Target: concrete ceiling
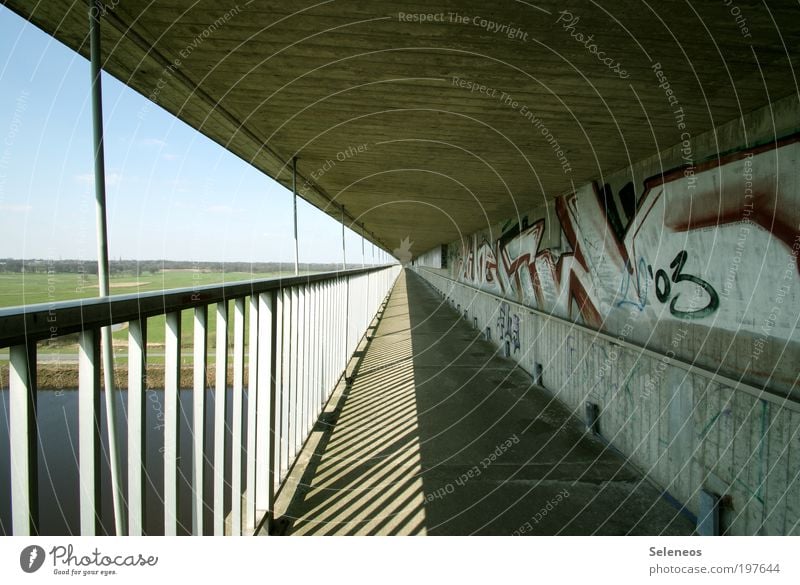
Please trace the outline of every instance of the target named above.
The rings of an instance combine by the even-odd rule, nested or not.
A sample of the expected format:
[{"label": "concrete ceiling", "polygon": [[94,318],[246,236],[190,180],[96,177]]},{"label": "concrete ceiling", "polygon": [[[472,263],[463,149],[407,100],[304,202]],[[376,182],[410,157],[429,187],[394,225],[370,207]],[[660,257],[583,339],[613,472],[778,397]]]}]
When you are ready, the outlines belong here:
[{"label": "concrete ceiling", "polygon": [[[570,189],[679,142],[681,133],[672,110],[683,107],[686,129],[693,136],[798,89],[790,59],[797,60],[800,43],[800,9],[795,1],[769,2],[735,0],[728,8],[721,2],[620,0],[612,2],[545,0],[392,2],[380,0],[283,1],[179,0],[108,0],[104,5],[103,52],[105,70],[291,189],[290,159],[298,156],[300,194],[338,219],[344,204],[349,222],[364,223],[369,237],[390,251],[408,236],[415,255],[535,206]],[[4,4],[75,50],[88,56],[87,3],[73,0],[9,1]],[[672,107],[651,66],[659,61],[679,104]],[[569,30],[557,19],[565,8],[580,18]],[[541,128],[545,127],[566,153],[560,162]],[[460,87],[454,78],[488,87],[484,94]],[[414,14],[437,14],[432,22],[406,21]],[[523,106],[542,120],[539,128],[524,116]],[[594,51],[604,51],[612,66],[601,63]],[[513,27],[521,31],[512,40],[504,33]],[[627,78],[612,69],[618,61]],[[517,104],[505,102],[503,91]]]}]

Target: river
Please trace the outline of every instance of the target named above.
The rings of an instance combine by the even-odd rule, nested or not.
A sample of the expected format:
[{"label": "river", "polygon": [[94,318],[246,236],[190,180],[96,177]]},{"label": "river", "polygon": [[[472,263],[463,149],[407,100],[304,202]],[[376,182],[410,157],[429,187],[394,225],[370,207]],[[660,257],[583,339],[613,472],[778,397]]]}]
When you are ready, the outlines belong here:
[{"label": "river", "polygon": [[[38,394],[39,448],[39,499],[40,531],[41,535],[62,535],[79,534],[78,425],[78,392],[74,389],[61,390],[41,390]],[[164,390],[149,390],[146,395],[145,484],[145,533],[153,535],[164,534],[163,511],[163,423]],[[179,501],[179,534],[191,533],[191,486],[192,457],[191,448],[192,390],[182,390],[180,394]],[[0,534],[11,534],[9,415],[9,392],[3,389],[0,393],[0,514]],[[102,440],[101,461],[102,493],[101,512],[102,534],[113,533],[114,526],[106,432],[105,392],[101,392],[101,408]],[[207,411],[205,439],[207,444],[204,477],[206,507],[204,525],[208,528],[212,523],[213,481],[210,457],[213,452],[213,429],[214,391],[206,390]],[[119,421],[118,426],[119,446],[122,457],[122,480],[127,495],[127,437],[125,409],[127,402],[127,390],[122,390],[117,393]],[[231,446],[231,408],[232,392],[229,387],[226,398],[228,415],[226,427],[225,506],[226,514],[230,510]],[[246,425],[246,396],[243,419]]]}]

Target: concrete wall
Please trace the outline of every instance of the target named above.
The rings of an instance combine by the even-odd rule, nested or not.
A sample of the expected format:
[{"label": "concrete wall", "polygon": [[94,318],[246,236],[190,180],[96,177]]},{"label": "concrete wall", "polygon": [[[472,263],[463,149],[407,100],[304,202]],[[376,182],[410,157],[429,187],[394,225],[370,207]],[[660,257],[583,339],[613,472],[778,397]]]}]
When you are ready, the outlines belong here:
[{"label": "concrete wall", "polygon": [[438,246],[419,256],[413,260],[413,265],[418,267],[441,268],[445,267],[446,261],[443,265],[443,258],[444,260],[443,251],[446,253],[446,246]]},{"label": "concrete wall", "polygon": [[800,186],[798,176],[800,107],[790,98],[669,150],[660,155],[556,198],[554,202],[448,245],[448,269],[418,268],[418,272],[447,294],[475,326],[490,331],[493,342],[508,346],[511,357],[577,412],[582,412],[587,399],[600,405],[600,433],[681,502],[697,513],[700,488],[733,498],[723,517],[726,529],[732,534],[800,534],[800,389],[798,385],[800,282]]}]

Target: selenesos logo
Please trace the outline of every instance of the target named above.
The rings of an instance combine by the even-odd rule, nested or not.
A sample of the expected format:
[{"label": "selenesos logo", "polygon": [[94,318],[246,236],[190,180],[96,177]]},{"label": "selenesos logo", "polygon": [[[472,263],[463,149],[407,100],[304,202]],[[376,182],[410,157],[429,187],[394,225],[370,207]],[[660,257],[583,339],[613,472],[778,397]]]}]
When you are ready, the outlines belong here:
[{"label": "selenesos logo", "polygon": [[46,553],[42,547],[37,545],[31,545],[24,548],[20,554],[20,566],[23,571],[27,573],[33,573],[40,569],[44,562],[46,557]]}]

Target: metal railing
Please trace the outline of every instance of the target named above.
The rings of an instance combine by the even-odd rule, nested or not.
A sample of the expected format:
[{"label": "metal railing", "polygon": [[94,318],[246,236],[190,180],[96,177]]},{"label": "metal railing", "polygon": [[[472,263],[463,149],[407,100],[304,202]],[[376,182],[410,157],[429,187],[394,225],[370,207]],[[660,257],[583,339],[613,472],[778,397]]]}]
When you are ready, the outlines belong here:
[{"label": "metal railing", "polygon": [[[100,530],[101,470],[100,465],[101,327],[128,322],[128,363],[127,426],[127,452],[120,455],[127,468],[127,489],[124,496],[128,535],[141,535],[144,531],[145,468],[144,458],[148,318],[165,315],[164,364],[164,423],[163,473],[164,533],[170,535],[178,532],[179,437],[182,425],[190,424],[192,446],[191,497],[191,534],[212,532],[212,527],[204,527],[204,507],[211,498],[205,492],[204,459],[210,459],[213,474],[213,534],[251,534],[263,520],[271,521],[276,494],[359,343],[399,274],[399,265],[282,278],[0,309],[0,348],[9,346],[9,393],[12,530],[15,535],[39,534],[38,508],[37,342],[78,332],[78,458],[80,489],[80,534],[93,536]],[[180,385],[182,310],[193,309],[193,385],[191,422],[181,420],[179,399]],[[212,438],[206,439],[206,385],[209,324],[208,311],[211,306],[216,314],[215,391]],[[232,401],[225,401],[228,384],[229,321],[233,318]],[[230,451],[226,451],[226,420],[230,420]],[[229,485],[224,479],[226,464],[231,468]],[[223,507],[229,489],[230,513]]]}]

